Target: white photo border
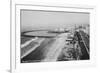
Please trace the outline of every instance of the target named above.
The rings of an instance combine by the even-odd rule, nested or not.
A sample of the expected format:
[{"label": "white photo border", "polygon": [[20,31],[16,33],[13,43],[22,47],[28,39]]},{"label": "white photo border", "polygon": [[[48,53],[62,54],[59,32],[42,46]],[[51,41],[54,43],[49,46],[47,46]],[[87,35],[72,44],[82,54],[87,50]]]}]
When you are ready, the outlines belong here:
[{"label": "white photo border", "polygon": [[[11,71],[12,73],[17,72],[23,71],[21,72],[28,71],[38,71],[40,70],[41,71],[50,69],[48,70],[58,69],[56,70],[61,69],[72,68],[72,67],[76,68],[74,67],[83,67],[94,66],[96,62],[96,60],[95,55],[96,57],[95,44],[96,44],[95,41],[95,37],[94,33],[95,29],[95,8],[91,7],[92,8],[75,7],[56,6],[50,5],[52,6],[40,5],[24,4],[13,4],[12,7],[13,5],[11,12],[12,13],[11,16]],[[90,13],[90,42],[91,40],[90,45],[91,50],[90,53],[90,60],[86,60],[74,61],[67,61],[57,62],[53,62],[37,63],[24,63],[26,64],[20,63],[20,9],[36,10],[44,10],[59,11],[57,12],[61,11],[78,12],[86,12]]]}]

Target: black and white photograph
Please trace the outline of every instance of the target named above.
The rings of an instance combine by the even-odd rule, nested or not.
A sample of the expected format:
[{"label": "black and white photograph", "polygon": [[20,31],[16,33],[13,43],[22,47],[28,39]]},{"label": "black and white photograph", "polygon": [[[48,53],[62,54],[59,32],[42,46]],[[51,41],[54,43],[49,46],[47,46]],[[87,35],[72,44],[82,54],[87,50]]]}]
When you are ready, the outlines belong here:
[{"label": "black and white photograph", "polygon": [[20,11],[20,62],[23,63],[28,63],[45,62],[50,62],[71,61],[89,60],[90,60],[90,13],[88,12],[82,12],[64,11],[40,10],[22,9]]}]

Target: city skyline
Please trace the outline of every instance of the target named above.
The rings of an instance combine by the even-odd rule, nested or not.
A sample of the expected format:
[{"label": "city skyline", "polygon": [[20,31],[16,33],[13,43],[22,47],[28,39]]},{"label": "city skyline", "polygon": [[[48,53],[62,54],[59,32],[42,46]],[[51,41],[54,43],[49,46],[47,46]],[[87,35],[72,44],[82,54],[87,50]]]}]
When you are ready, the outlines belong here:
[{"label": "city skyline", "polygon": [[37,11],[33,10],[35,11],[27,10],[21,10],[21,31],[23,32],[24,31],[28,31],[38,29],[49,29],[64,28],[68,28],[66,27],[71,28],[73,28],[75,25],[78,26],[82,24],[89,24],[89,13],[83,13],[69,12],[55,12],[51,11],[53,12],[47,11]]}]

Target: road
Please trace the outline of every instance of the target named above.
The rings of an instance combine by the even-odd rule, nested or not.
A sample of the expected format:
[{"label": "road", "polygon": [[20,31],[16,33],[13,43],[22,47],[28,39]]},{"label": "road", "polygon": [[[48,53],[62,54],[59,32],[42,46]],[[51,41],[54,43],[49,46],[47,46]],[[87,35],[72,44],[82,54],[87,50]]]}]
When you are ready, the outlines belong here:
[{"label": "road", "polygon": [[90,56],[89,49],[89,37],[87,37],[87,35],[82,31],[78,31],[80,32],[76,32],[76,36],[78,37],[78,43],[81,49],[82,54],[81,59],[85,60],[88,59],[89,59],[89,54]]}]

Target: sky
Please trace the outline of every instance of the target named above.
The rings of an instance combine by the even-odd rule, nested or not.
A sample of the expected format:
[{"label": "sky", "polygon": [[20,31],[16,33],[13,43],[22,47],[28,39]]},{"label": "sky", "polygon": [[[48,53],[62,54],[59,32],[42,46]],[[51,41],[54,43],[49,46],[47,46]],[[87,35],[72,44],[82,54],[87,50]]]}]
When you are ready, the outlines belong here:
[{"label": "sky", "polygon": [[48,29],[63,28],[70,28],[75,26],[76,24],[76,26],[82,24],[89,24],[89,13],[83,13],[69,12],[61,12],[47,11],[42,11],[36,10],[38,11],[34,10],[21,10],[21,32],[26,31],[28,31],[38,29]]}]

